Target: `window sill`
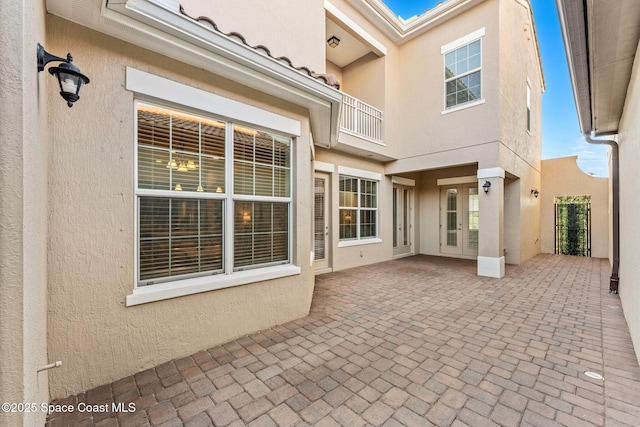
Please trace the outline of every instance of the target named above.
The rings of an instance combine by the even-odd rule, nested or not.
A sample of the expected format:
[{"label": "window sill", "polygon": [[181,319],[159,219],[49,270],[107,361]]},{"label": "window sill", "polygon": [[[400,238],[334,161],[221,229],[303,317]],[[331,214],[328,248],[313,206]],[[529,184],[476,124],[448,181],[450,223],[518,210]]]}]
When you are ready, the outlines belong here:
[{"label": "window sill", "polygon": [[453,107],[449,109],[447,109],[441,112],[441,115],[443,115],[458,111],[476,106],[481,105],[485,103],[485,99],[481,99],[476,101],[466,103],[459,106]]},{"label": "window sill", "polygon": [[293,265],[284,265],[237,272],[229,275],[224,275],[208,276],[182,280],[174,282],[145,286],[134,289],[133,294],[126,296],[126,307],[131,306],[209,291],[243,285],[256,282],[286,277],[300,274],[301,270],[300,267]]},{"label": "window sill", "polygon": [[378,238],[370,238],[372,239],[351,240],[345,241],[341,241],[338,243],[338,247],[347,247],[364,245],[380,243],[382,242],[382,239]]}]

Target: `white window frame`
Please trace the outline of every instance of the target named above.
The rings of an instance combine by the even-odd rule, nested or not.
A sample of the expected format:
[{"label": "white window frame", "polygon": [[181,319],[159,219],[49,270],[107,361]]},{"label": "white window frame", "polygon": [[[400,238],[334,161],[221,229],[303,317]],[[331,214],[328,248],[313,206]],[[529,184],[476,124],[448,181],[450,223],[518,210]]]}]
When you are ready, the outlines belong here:
[{"label": "white window frame", "polygon": [[[157,195],[156,190],[138,190],[137,185],[138,167],[137,150],[138,138],[135,126],[134,145],[135,203],[134,218],[136,242],[134,257],[134,292],[126,297],[126,305],[130,306],[208,291],[301,274],[301,268],[295,264],[293,214],[294,186],[290,186],[291,190],[290,197],[286,198],[289,204],[289,264],[234,271],[232,266],[233,240],[232,226],[234,209],[233,200],[264,201],[262,197],[234,195],[232,170],[226,167],[227,203],[224,230],[225,245],[224,252],[225,273],[221,274],[188,278],[145,286],[137,286],[138,266],[138,198],[140,194],[146,194],[150,191]],[[126,67],[126,89],[135,93],[135,98],[133,115],[137,115],[138,102],[163,106],[170,109],[174,108],[199,115],[210,113],[217,119],[266,131],[292,139],[291,150],[291,169],[290,178],[293,182],[295,171],[295,138],[301,136],[301,126],[299,121],[205,91],[132,68]],[[227,150],[232,150],[233,135],[227,141]],[[227,132],[233,132],[233,126],[227,126]],[[174,198],[182,195],[173,193],[169,196]],[[270,201],[278,201],[278,198],[270,198]],[[189,196],[186,192],[182,196]]]},{"label": "white window frame", "polygon": [[[484,87],[483,58],[484,54],[483,49],[483,38],[485,35],[485,26],[475,31],[447,44],[442,46],[441,49],[443,76],[446,68],[446,54],[479,40],[480,40],[480,67],[473,69],[449,79],[443,79],[443,108],[441,115],[447,114],[464,109],[483,104],[485,103],[484,94]],[[446,100],[447,96],[446,88],[448,82],[468,75],[480,71],[480,98],[447,108]]]},{"label": "white window frame", "polygon": [[[345,247],[372,244],[381,243],[380,232],[380,196],[382,175],[379,173],[343,166],[338,166],[338,183],[341,176],[358,179],[358,205],[355,209],[357,218],[356,225],[356,233],[357,237],[354,239],[344,240],[340,239],[338,233],[338,247]],[[366,208],[366,210],[376,210],[376,236],[360,238],[360,184],[361,180],[373,181],[377,182],[376,209]],[[338,202],[338,211],[343,209]],[[344,207],[344,209],[355,210],[352,208]]]}]

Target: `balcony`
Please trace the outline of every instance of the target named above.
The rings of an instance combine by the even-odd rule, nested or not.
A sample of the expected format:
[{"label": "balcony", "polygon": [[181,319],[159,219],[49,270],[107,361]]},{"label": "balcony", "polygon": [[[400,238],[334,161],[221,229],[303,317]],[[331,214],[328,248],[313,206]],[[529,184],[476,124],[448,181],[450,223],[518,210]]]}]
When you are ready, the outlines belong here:
[{"label": "balcony", "polygon": [[351,96],[343,93],[341,125],[340,124],[341,131],[370,141],[375,143],[384,145],[382,137],[382,125],[383,115],[382,111]]}]

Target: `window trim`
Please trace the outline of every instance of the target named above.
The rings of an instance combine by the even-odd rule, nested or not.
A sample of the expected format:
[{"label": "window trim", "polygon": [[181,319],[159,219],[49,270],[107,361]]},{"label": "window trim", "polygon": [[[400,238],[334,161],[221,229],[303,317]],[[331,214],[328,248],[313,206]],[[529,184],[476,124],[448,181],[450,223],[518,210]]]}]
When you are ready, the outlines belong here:
[{"label": "window trim", "polygon": [[[443,71],[446,69],[446,62],[445,58],[447,54],[455,50],[470,44],[480,39],[480,67],[468,71],[458,76],[448,79],[444,78],[442,82],[443,98],[443,109],[441,112],[442,115],[479,105],[485,104],[484,91],[484,87],[483,59],[484,55],[483,46],[483,39],[485,35],[485,26],[479,29],[445,45],[441,46],[441,52]],[[446,104],[447,92],[447,82],[459,78],[480,71],[480,96],[477,100],[470,101],[447,108]]]},{"label": "window trim", "polygon": [[[361,210],[360,203],[360,180],[377,181],[376,208],[374,209],[366,208],[366,210],[376,210],[376,237],[358,237],[354,239],[340,239],[338,230],[338,247],[345,247],[381,243],[380,232],[380,188],[382,181],[382,174],[375,172],[369,171],[343,166],[338,166],[338,187],[341,175],[342,176],[358,179],[358,199],[357,216],[356,231],[359,236],[359,214]],[[342,208],[338,200],[338,216]]]},{"label": "window trim", "polygon": [[[147,286],[138,286],[139,226],[139,196],[164,196],[173,198],[186,197],[196,195],[200,198],[209,198],[218,199],[224,196],[187,192],[168,195],[165,191],[138,188],[138,144],[137,127],[134,126],[133,154],[134,164],[134,250],[133,293],[126,296],[126,306],[130,306],[182,296],[300,274],[302,269],[295,263],[294,224],[293,218],[295,195],[295,138],[300,135],[300,122],[296,120],[176,82],[128,67],[126,89],[135,92],[133,106],[132,116],[136,121],[138,104],[150,104],[183,111],[197,115],[210,114],[216,118],[228,122],[227,132],[233,132],[233,125],[246,125],[255,129],[263,129],[276,135],[291,138],[290,197],[270,197],[269,202],[286,201],[289,205],[289,239],[288,243],[289,263],[234,271],[229,253],[233,253],[233,234],[224,229],[224,243],[231,241],[231,246],[227,245],[223,251],[227,254],[223,260],[225,273],[221,274],[189,277]],[[225,225],[233,224],[234,203],[238,200],[265,201],[261,196],[234,195],[232,171],[225,167],[227,187],[224,198],[226,204]],[[226,149],[232,150],[233,138],[227,138]]]}]

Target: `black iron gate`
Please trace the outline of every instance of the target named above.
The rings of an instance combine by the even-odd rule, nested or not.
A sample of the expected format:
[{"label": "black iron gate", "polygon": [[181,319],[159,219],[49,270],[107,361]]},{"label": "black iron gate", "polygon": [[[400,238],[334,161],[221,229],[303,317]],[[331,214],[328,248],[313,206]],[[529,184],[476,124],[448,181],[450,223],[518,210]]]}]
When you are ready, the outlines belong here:
[{"label": "black iron gate", "polygon": [[564,255],[591,256],[591,206],[590,202],[582,202],[574,203],[565,201],[557,197],[555,207],[555,253]]}]

